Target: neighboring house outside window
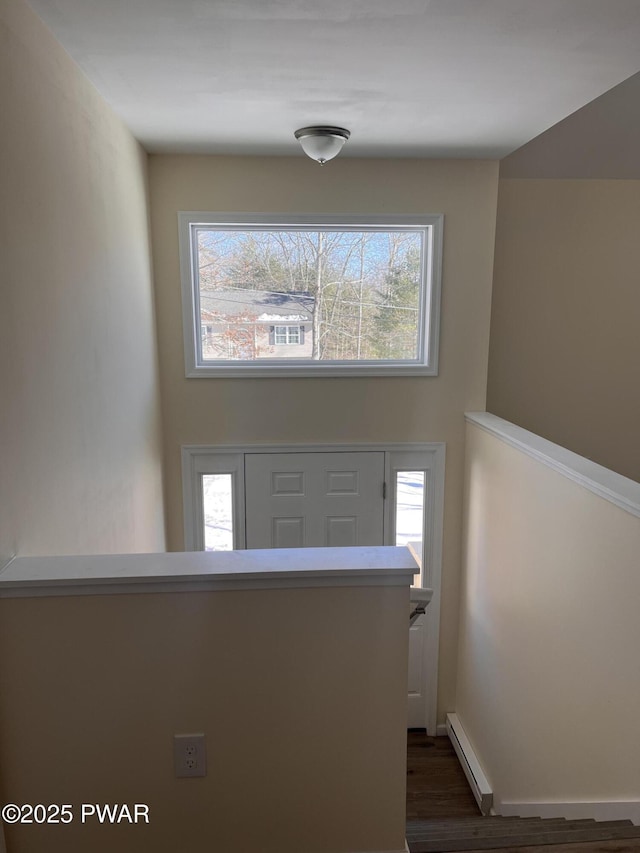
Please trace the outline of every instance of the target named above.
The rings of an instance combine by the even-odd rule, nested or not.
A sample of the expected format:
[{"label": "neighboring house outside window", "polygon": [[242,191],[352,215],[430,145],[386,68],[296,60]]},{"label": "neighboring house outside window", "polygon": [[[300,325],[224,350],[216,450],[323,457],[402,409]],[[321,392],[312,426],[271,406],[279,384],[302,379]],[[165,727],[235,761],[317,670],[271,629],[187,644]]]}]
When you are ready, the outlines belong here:
[{"label": "neighboring house outside window", "polygon": [[179,213],[186,376],[191,377],[224,376],[296,376],[437,375],[442,237],[442,215],[374,217],[280,216],[261,214]]},{"label": "neighboring house outside window", "polygon": [[313,346],[313,317],[314,299],[307,293],[284,293],[243,289],[224,290],[220,289],[213,294],[201,293],[200,306],[202,321],[202,354],[205,361],[218,359],[241,360],[284,357],[311,358]]}]

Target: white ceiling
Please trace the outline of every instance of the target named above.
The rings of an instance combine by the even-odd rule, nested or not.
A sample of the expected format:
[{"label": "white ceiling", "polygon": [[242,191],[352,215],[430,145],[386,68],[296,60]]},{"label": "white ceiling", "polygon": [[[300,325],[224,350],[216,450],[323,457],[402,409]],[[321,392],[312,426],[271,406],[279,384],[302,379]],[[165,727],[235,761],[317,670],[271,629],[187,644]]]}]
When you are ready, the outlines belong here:
[{"label": "white ceiling", "polygon": [[640,70],[640,0],[29,0],[34,9],[144,146],[154,152],[297,154],[300,150],[292,132],[303,125],[322,123],[346,126],[353,134],[341,156],[501,157]]}]

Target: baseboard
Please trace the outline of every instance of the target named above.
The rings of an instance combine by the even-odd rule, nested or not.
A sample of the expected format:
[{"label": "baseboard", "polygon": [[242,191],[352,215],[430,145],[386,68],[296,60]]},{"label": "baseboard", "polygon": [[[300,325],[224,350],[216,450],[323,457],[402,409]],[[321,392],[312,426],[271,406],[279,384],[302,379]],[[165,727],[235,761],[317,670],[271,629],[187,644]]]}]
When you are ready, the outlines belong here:
[{"label": "baseboard", "polygon": [[492,813],[502,816],[534,817],[553,818],[564,817],[568,819],[582,819],[589,818],[601,821],[614,820],[630,820],[636,825],[640,825],[640,800],[598,802],[594,801],[552,802],[502,802],[497,799],[493,806]]},{"label": "baseboard", "polygon": [[441,737],[443,737],[448,736],[448,732],[446,724],[438,724],[436,730],[436,736]]},{"label": "baseboard", "polygon": [[493,802],[493,793],[468,739],[456,714],[452,713],[447,715],[446,730],[482,814],[487,816],[492,808]]}]

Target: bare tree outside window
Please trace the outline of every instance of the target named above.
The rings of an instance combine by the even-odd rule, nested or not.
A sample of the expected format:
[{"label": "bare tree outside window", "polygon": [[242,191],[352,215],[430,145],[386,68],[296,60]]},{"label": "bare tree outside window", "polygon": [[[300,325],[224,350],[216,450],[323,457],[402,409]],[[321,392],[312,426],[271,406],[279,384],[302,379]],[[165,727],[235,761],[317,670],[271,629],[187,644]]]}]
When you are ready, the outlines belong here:
[{"label": "bare tree outside window", "polygon": [[[418,354],[423,242],[421,232],[394,231],[256,230],[197,229],[198,281],[202,327],[213,330],[203,337],[203,359],[309,358],[321,361],[382,360],[415,360]],[[273,326],[279,330],[274,340]],[[297,330],[287,334],[285,327]],[[279,346],[286,339],[286,349]]]},{"label": "bare tree outside window", "polygon": [[437,375],[442,215],[372,217],[293,216],[284,222],[274,215],[179,213],[186,376],[331,375]]}]

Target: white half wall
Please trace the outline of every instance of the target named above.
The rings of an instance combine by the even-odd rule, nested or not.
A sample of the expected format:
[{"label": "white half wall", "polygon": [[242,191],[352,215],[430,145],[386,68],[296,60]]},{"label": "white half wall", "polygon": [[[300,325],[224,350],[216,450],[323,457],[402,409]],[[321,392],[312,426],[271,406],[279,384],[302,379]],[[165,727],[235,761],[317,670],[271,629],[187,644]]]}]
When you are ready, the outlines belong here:
[{"label": "white half wall", "polygon": [[[336,586],[340,570],[325,571],[324,588],[277,588],[284,566],[273,567],[273,556],[244,552],[229,559],[237,566],[247,559],[254,568],[271,563],[271,589],[219,589],[189,592],[149,592],[0,599],[0,673],[21,690],[0,691],[1,803],[73,803],[76,819],[68,825],[15,825],[5,827],[10,853],[183,853],[302,853],[401,852],[405,828],[406,736],[409,576],[402,586]],[[173,767],[173,735],[204,732],[207,742],[207,774],[204,778],[176,779]],[[150,806],[150,825],[80,823],[79,803],[137,803]],[[180,576],[186,564],[212,568],[219,561],[210,554],[128,558],[133,574],[151,561]],[[100,559],[122,577],[127,557]],[[365,583],[375,582],[380,568],[360,570]],[[306,554],[290,573],[300,581]],[[56,574],[66,565],[62,557],[53,560]],[[80,558],[72,558],[67,568],[73,574]]]},{"label": "white half wall", "polygon": [[467,425],[461,625],[456,711],[494,793],[496,813],[550,815],[552,806],[560,814],[596,817],[605,813],[637,818],[640,798],[640,738],[636,735],[640,711],[640,517],[640,485],[490,415],[480,415]]}]

